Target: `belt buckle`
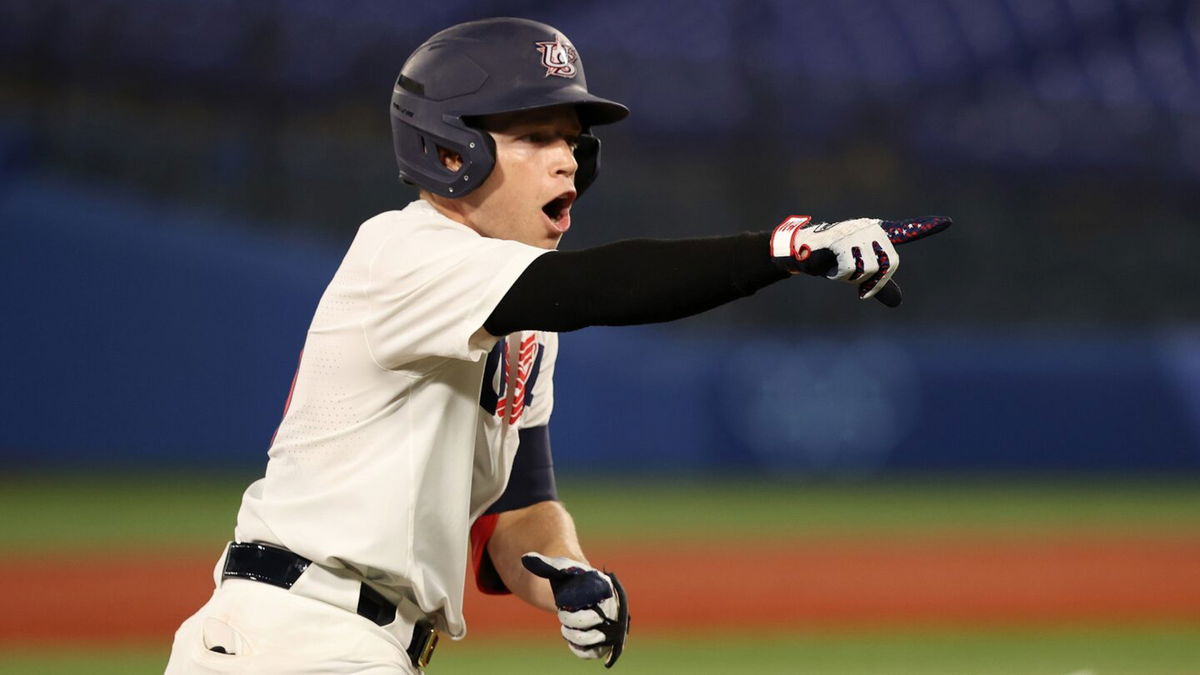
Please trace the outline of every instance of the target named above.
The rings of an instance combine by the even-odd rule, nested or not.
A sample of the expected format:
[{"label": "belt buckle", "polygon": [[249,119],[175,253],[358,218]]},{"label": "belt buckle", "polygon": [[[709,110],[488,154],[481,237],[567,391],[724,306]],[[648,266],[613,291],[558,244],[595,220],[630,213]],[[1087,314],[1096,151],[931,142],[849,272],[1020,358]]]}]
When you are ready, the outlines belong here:
[{"label": "belt buckle", "polygon": [[425,669],[429,663],[439,638],[438,632],[431,622],[422,622],[417,624],[416,629],[424,634],[424,642],[418,655],[416,660],[416,664],[419,669]]}]

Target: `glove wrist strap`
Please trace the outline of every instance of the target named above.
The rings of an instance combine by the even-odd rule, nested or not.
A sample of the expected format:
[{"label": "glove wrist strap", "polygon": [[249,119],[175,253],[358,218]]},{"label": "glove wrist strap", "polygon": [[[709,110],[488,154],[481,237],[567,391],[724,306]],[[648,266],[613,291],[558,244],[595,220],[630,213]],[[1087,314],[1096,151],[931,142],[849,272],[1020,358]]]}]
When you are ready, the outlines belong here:
[{"label": "glove wrist strap", "polygon": [[792,274],[800,273],[799,264],[808,258],[811,254],[811,248],[806,244],[801,244],[797,241],[800,230],[811,222],[811,216],[803,215],[791,215],[774,228],[770,240],[770,249],[772,258],[776,265]]}]

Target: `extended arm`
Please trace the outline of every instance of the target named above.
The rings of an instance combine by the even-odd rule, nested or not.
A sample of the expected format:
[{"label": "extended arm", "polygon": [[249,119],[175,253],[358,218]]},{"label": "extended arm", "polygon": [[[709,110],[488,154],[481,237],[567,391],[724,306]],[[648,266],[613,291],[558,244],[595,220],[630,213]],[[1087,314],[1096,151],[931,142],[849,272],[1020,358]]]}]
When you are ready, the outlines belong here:
[{"label": "extended arm", "polygon": [[533,261],[504,297],[483,326],[491,335],[502,335],[518,330],[569,331],[592,325],[627,325],[668,321],[696,314],[744,296],[790,275],[769,256],[769,232],[718,237],[676,240],[627,240],[580,251],[550,253]]},{"label": "extended arm", "polygon": [[889,283],[900,263],[894,245],[909,243],[948,228],[951,219],[935,216],[893,221],[864,218],[833,223],[815,223],[807,216],[791,216],[772,231],[706,238],[674,240],[627,240],[581,251],[548,253],[534,260],[516,281],[483,325],[491,335],[503,335],[518,330],[568,331],[594,325],[628,325],[669,321],[696,314],[745,296],[796,273],[808,273],[856,285],[860,299],[879,295],[890,307],[900,303],[899,289]]}]

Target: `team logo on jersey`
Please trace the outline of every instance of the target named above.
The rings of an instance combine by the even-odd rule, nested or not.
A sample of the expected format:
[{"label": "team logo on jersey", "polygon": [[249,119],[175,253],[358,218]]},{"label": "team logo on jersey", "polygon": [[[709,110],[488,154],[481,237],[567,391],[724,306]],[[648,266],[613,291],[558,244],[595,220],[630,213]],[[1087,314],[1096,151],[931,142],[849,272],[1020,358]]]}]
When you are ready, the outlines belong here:
[{"label": "team logo on jersey", "polygon": [[564,40],[562,36],[556,34],[554,41],[536,42],[535,44],[541,55],[541,63],[546,69],[545,77],[552,76],[567,78],[574,78],[578,71],[577,67],[574,65],[578,59],[578,54],[572,45]]},{"label": "team logo on jersey", "polygon": [[527,407],[533,404],[533,391],[540,369],[544,348],[536,341],[536,333],[530,333],[518,342],[515,335],[498,342],[489,355],[485,367],[484,379],[480,397],[480,405],[489,414],[493,414],[511,425],[516,424]]}]

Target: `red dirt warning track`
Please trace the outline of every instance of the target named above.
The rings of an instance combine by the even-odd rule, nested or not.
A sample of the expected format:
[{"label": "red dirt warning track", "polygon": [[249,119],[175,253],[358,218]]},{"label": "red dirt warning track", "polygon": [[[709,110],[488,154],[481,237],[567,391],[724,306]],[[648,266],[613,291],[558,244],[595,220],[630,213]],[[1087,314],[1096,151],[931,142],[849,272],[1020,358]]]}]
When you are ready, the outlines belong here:
[{"label": "red dirt warning track", "polygon": [[[637,631],[804,629],[940,625],[1157,621],[1200,621],[1200,538],[1159,538],[1048,540],[922,540],[918,542],[804,541],[776,543],[668,543],[594,547],[590,554],[593,563],[617,571],[628,592]],[[212,588],[211,569],[219,552],[170,554],[84,554],[0,559],[0,594],[7,610],[0,613],[0,646],[92,641],[117,642],[168,641],[176,626],[204,602]],[[509,597],[484,597],[469,587],[465,610],[473,637],[553,630],[556,620]]]}]

